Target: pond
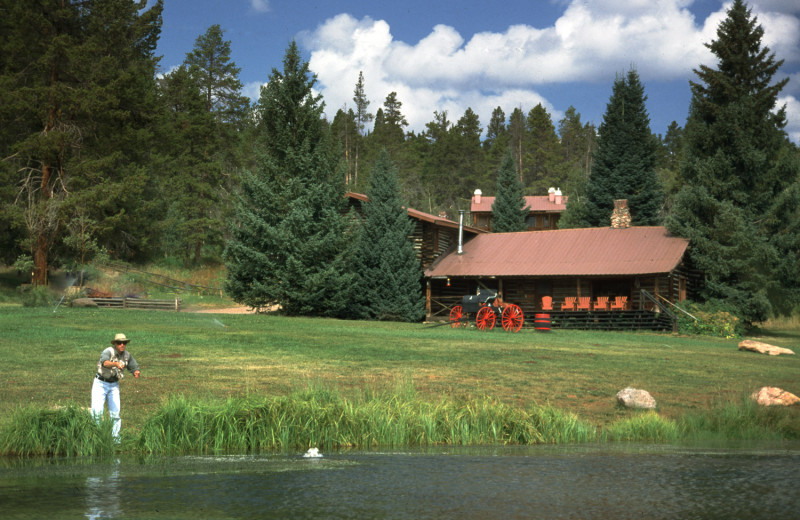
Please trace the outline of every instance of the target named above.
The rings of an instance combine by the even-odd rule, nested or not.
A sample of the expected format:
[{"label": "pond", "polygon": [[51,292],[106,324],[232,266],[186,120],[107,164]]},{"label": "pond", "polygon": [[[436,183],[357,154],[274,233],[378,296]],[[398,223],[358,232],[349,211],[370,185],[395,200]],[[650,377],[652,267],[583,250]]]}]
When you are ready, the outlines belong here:
[{"label": "pond", "polygon": [[122,458],[105,461],[70,460],[6,461],[0,462],[0,510],[4,519],[29,518],[165,518],[175,519],[284,518],[481,519],[485,518],[732,519],[796,519],[800,502],[800,445],[788,445],[729,448],[617,445],[456,448],[398,451],[325,453],[322,458],[310,459],[297,455],[242,456],[191,456],[145,460]]}]

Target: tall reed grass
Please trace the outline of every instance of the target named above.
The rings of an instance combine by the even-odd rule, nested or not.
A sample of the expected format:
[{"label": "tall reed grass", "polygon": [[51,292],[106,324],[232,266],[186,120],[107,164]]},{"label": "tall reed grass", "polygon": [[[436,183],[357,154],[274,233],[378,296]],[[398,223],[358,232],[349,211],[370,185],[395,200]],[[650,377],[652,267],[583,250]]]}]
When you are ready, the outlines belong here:
[{"label": "tall reed grass", "polygon": [[224,402],[191,402],[180,396],[168,399],[145,425],[137,446],[146,453],[194,453],[280,451],[301,450],[314,446],[329,450],[348,447],[365,449],[377,447],[397,448],[414,446],[561,443],[575,443],[595,440],[595,429],[573,415],[548,406],[523,410],[486,398],[462,402],[449,401],[427,402],[418,398],[406,388],[396,392],[370,393],[355,399],[346,399],[333,389],[311,388],[284,397],[228,399]]},{"label": "tall reed grass", "polygon": [[685,431],[684,437],[690,440],[765,440],[800,439],[800,411],[794,407],[787,409],[778,406],[768,407],[760,406],[747,396],[742,396],[737,400],[723,400],[717,403],[708,411],[702,413],[688,414],[681,418],[682,427]]},{"label": "tall reed grass", "polygon": [[633,416],[620,419],[605,428],[601,435],[601,439],[608,442],[615,441],[629,441],[665,443],[676,442],[682,439],[682,432],[680,426],[673,420],[663,417],[655,412],[650,411],[646,412],[634,412]]},{"label": "tall reed grass", "polygon": [[[747,398],[741,402],[720,402],[711,411],[674,420],[653,412],[632,411],[600,430],[572,413],[547,405],[518,408],[484,397],[474,399],[426,401],[417,396],[411,384],[404,384],[393,390],[369,390],[352,398],[343,397],[337,389],[312,386],[286,396],[229,398],[221,401],[191,399],[178,395],[166,399],[146,422],[136,438],[121,447],[145,454],[164,455],[279,452],[303,451],[312,446],[328,451],[345,448],[399,448],[442,445],[501,445],[572,444],[592,442],[647,442],[670,443],[707,440],[800,439],[796,411],[760,407]],[[81,456],[111,454],[117,448],[111,439],[111,421],[94,422],[87,410],[72,406],[55,410],[21,409],[15,413],[9,428],[0,433],[0,453],[28,456],[35,455]]]},{"label": "tall reed grass", "polygon": [[11,454],[21,456],[105,456],[113,454],[116,448],[112,435],[112,421],[107,419],[97,422],[86,408],[80,408],[76,406],[68,406],[55,409],[38,409],[34,407],[20,408],[13,414],[9,426],[0,433],[0,454]]}]

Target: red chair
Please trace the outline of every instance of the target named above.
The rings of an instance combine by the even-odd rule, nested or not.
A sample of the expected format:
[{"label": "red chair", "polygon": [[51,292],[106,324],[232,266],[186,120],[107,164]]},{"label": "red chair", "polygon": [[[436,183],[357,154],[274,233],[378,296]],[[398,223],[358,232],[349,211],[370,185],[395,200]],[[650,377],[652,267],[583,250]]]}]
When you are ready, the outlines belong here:
[{"label": "red chair", "polygon": [[606,296],[599,296],[594,304],[593,309],[596,310],[609,310],[609,306],[608,297]]},{"label": "red chair", "polygon": [[562,311],[566,310],[570,311],[574,311],[575,309],[577,297],[565,297],[565,301],[561,305],[561,309]]},{"label": "red chair", "polygon": [[614,301],[610,305],[611,310],[625,310],[627,307],[627,296],[616,296]]},{"label": "red chair", "polygon": [[545,296],[543,297],[542,298],[542,310],[553,310],[552,305],[552,297],[550,296]]},{"label": "red chair", "polygon": [[587,310],[587,311],[591,310],[591,301],[590,297],[579,297],[576,309],[579,310]]}]

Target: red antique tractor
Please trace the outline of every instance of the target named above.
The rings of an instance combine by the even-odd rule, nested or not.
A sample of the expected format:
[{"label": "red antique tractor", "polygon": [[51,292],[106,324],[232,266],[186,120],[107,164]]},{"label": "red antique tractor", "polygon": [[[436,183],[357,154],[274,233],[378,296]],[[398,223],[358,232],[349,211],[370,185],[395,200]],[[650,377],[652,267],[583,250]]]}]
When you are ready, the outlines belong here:
[{"label": "red antique tractor", "polygon": [[484,289],[479,289],[478,294],[463,296],[461,305],[454,306],[450,311],[449,320],[452,328],[466,327],[469,323],[473,314],[477,328],[482,331],[492,330],[496,322],[500,321],[504,330],[508,331],[517,332],[521,329],[523,322],[523,313],[520,307],[514,304],[506,304],[501,301],[496,291]]}]

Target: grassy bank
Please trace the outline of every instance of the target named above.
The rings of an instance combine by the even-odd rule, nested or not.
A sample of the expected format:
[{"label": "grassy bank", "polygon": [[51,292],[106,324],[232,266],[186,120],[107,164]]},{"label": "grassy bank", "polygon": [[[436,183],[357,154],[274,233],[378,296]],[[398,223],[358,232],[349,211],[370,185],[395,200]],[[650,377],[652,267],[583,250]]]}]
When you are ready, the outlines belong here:
[{"label": "grassy bank", "polygon": [[[18,428],[22,416],[35,423],[43,413],[63,419],[64,410],[76,410],[67,422],[81,422],[81,410],[89,406],[89,393],[97,357],[116,332],[125,332],[132,340],[129,349],[142,366],[142,379],[126,378],[121,384],[126,448],[157,452],[169,451],[180,445],[179,432],[192,449],[276,449],[295,449],[309,443],[333,446],[402,445],[420,443],[565,442],[588,440],[676,440],[714,436],[741,438],[800,436],[800,411],[761,409],[750,405],[745,396],[764,385],[777,386],[798,394],[798,356],[773,357],[738,351],[736,340],[654,334],[569,331],[506,333],[498,330],[488,333],[418,324],[374,323],[248,315],[223,315],[99,309],[30,308],[8,305],[0,307],[0,382],[4,394],[0,404],[0,432]],[[645,414],[616,407],[614,394],[627,385],[648,390],[658,402],[658,414]],[[783,328],[771,336],[766,330],[762,340],[800,351],[800,330]],[[276,420],[293,421],[291,427],[275,428]],[[278,441],[266,442],[267,433]]]}]

